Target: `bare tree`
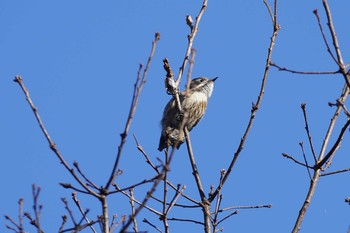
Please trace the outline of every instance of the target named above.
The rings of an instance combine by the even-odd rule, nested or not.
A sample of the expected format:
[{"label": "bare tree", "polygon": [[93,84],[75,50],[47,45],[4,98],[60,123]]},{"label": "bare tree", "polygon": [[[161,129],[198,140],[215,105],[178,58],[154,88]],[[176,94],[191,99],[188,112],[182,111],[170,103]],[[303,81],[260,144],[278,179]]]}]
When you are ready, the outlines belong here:
[{"label": "bare tree", "polygon": [[[331,120],[319,154],[316,153],[310,130],[305,103],[301,104],[309,146],[312,152],[312,163],[306,154],[303,143],[299,143],[304,161],[300,161],[285,152],[283,156],[306,168],[310,182],[309,189],[298,215],[292,232],[298,232],[316,189],[319,179],[323,176],[336,174],[349,171],[349,167],[337,171],[327,172],[333,158],[342,141],[344,135],[350,124],[350,114],[345,105],[350,86],[350,74],[343,60],[335,30],[332,20],[331,11],[326,0],[322,2],[326,13],[333,49],[330,45],[329,40],[326,36],[317,10],[314,11],[326,48],[338,68],[334,71],[321,71],[313,72],[292,70],[272,62],[273,53],[278,34],[281,28],[278,18],[278,1],[274,0],[271,5],[265,0],[263,2],[271,19],[271,35],[266,57],[260,88],[256,100],[252,104],[248,121],[243,134],[231,156],[229,165],[224,169],[220,169],[217,184],[206,190],[203,186],[203,179],[196,163],[196,157],[192,147],[190,134],[182,120],[182,125],[185,135],[188,158],[199,198],[186,194],[186,184],[178,184],[169,178],[169,172],[173,157],[176,152],[175,147],[165,150],[163,159],[158,158],[157,162],[153,161],[134,134],[134,141],[147,167],[152,169],[154,175],[123,187],[115,180],[122,172],[119,162],[124,153],[124,147],[138,104],[156,48],[157,43],[160,39],[160,33],[156,33],[146,66],[140,65],[137,74],[128,116],[123,129],[111,173],[103,184],[96,184],[80,167],[78,161],[71,164],[67,163],[64,156],[57,147],[44,124],[27,88],[21,76],[16,76],[14,81],[20,86],[50,148],[76,184],[66,183],[59,183],[62,187],[72,191],[72,199],[81,216],[77,217],[73,212],[67,199],[61,198],[67,214],[63,215],[59,232],[77,232],[87,229],[93,232],[98,232],[98,225],[102,233],[116,232],[136,232],[140,232],[138,224],[140,211],[148,211],[158,217],[162,223],[161,227],[147,219],[142,219],[153,231],[169,233],[171,228],[169,222],[188,222],[200,225],[206,233],[223,231],[220,224],[238,213],[239,209],[272,208],[272,204],[265,204],[246,206],[223,206],[223,188],[227,182],[242,152],[262,103],[271,65],[279,70],[297,74],[310,75],[334,74],[343,76],[344,86],[338,99],[328,105],[335,108],[334,114]],[[187,90],[192,76],[192,70],[195,62],[196,52],[194,45],[196,36],[208,5],[208,0],[204,0],[194,21],[190,15],[186,16],[186,23],[189,29],[189,33],[187,37],[187,45],[182,64],[176,76],[173,71],[168,58],[164,58],[163,63],[165,78],[166,93],[172,96],[179,111],[182,112],[179,86],[187,68]],[[25,232],[23,225],[23,215],[38,232],[43,232],[40,219],[42,207],[39,203],[40,188],[33,184],[33,216],[28,212],[23,213],[23,200],[19,199],[19,218],[17,222],[9,216],[5,216],[9,223],[6,227],[15,232]],[[113,198],[116,194],[126,197],[130,204],[130,216],[109,216],[109,198]],[[89,209],[84,209],[84,204],[79,201],[78,194],[91,196],[100,203],[101,213],[98,217],[89,217]],[[202,220],[192,218],[174,217],[170,214],[174,208],[189,211],[201,210]],[[331,137],[338,119],[343,116],[347,119],[336,136],[334,144],[329,146]],[[146,187],[147,191],[143,194],[143,198],[135,198],[135,191],[141,187]],[[158,204],[161,208],[151,205],[150,200]]]}]

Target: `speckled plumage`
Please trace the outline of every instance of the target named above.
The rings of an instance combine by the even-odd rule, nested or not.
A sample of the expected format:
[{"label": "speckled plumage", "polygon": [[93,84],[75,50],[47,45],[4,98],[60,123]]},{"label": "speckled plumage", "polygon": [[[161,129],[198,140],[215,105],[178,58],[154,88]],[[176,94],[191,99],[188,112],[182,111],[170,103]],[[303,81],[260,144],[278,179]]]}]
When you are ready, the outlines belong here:
[{"label": "speckled plumage", "polygon": [[191,81],[189,90],[183,92],[179,94],[182,110],[181,114],[179,111],[174,98],[171,99],[167,104],[164,110],[162,120],[161,119],[162,130],[158,150],[162,151],[165,148],[169,146],[173,146],[177,143],[177,147],[178,149],[185,139],[185,136],[183,130],[180,130],[181,124],[181,120],[184,119],[185,121],[185,125],[190,132],[193,129],[201,119],[205,113],[207,106],[208,100],[212,93],[214,85],[215,78],[211,80],[203,77],[197,78]]}]

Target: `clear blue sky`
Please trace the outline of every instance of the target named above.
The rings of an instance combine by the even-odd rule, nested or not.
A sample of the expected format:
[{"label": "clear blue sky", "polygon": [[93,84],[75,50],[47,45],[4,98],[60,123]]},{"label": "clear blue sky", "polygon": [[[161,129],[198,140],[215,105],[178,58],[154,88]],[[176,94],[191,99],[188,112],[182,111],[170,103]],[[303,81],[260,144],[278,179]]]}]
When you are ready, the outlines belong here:
[{"label": "clear blue sky", "polygon": [[[96,184],[103,185],[111,170],[130,104],[133,85],[139,63],[146,64],[155,32],[160,32],[161,36],[147,79],[120,164],[124,173],[116,180],[121,187],[155,175],[136,148],[131,133],[135,133],[140,143],[156,164],[156,157],[163,158],[163,154],[157,151],[160,129],[159,123],[164,105],[170,98],[164,92],[162,59],[167,57],[176,74],[185,53],[188,29],[184,17],[190,13],[194,19],[203,1],[100,1],[15,1],[3,0],[0,4],[0,63],[1,147],[0,175],[2,184],[0,212],[17,218],[17,202],[20,197],[25,198],[25,211],[32,210],[31,183],[43,187],[40,200],[43,205],[42,224],[46,232],[56,232],[65,211],[59,197],[67,197],[73,210],[79,215],[70,198],[71,191],[62,189],[58,182],[75,183],[50,150],[19,87],[12,81],[15,75],[22,75],[45,124],[57,146],[70,164],[75,160]],[[307,191],[309,183],[306,170],[281,156],[282,151],[302,160],[298,142],[304,141],[308,158],[312,158],[307,142],[300,104],[305,101],[317,154],[320,149],[325,132],[334,110],[328,107],[327,103],[339,97],[344,81],[340,75],[304,76],[280,72],[272,68],[268,80],[262,105],[240,158],[223,191],[223,206],[273,204],[271,209],[243,210],[222,224],[226,232],[290,232]],[[247,124],[252,102],[256,100],[259,90],[272,28],[268,13],[262,1],[228,0],[210,1],[202,19],[199,32],[194,43],[197,53],[193,76],[219,77],[205,117],[190,134],[206,193],[212,184],[217,184],[220,169],[227,168]],[[282,28],[277,39],[273,57],[274,62],[297,70],[330,71],[337,69],[326,50],[312,10],[318,9],[327,35],[326,18],[321,1],[279,1],[279,22]],[[300,232],[346,232],[350,224],[349,218],[350,208],[343,200],[350,195],[349,174],[322,177]],[[349,1],[335,2],[330,1],[336,29],[345,62],[350,62]],[[175,155],[171,168],[170,177],[174,184],[187,185],[186,194],[198,197],[184,145]],[[329,171],[350,167],[349,156],[350,146],[348,132]],[[128,200],[120,196],[110,196],[110,214],[116,213],[120,216],[130,212]],[[170,222],[172,232],[201,232],[202,228],[194,224]],[[153,230],[141,222],[144,217],[161,227],[162,223],[152,214],[144,209],[139,216],[139,230]],[[99,213],[98,201],[79,194],[83,207],[93,209],[91,217]],[[171,212],[170,217],[195,216],[201,220],[201,213],[185,210]],[[1,216],[0,228],[3,233],[5,222]],[[144,190],[136,191],[136,196],[141,198]],[[338,123],[334,136],[340,131]],[[26,231],[35,232],[29,226]]]}]

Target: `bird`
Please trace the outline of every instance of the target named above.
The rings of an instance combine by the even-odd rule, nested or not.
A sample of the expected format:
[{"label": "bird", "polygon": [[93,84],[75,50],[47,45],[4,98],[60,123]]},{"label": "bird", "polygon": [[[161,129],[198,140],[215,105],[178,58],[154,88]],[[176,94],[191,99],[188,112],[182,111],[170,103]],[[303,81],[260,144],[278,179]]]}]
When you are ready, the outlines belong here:
[{"label": "bird", "polygon": [[204,77],[200,77],[194,79],[190,81],[189,89],[184,91],[179,94],[179,97],[181,105],[181,113],[179,110],[174,97],[168,102],[164,109],[163,114],[161,121],[161,125],[162,129],[159,144],[158,150],[161,151],[166,148],[170,146],[175,147],[178,149],[185,139],[184,128],[185,125],[189,132],[197,125],[204,115],[208,104],[208,100],[211,96],[213,91],[215,81],[218,77],[211,79]]}]

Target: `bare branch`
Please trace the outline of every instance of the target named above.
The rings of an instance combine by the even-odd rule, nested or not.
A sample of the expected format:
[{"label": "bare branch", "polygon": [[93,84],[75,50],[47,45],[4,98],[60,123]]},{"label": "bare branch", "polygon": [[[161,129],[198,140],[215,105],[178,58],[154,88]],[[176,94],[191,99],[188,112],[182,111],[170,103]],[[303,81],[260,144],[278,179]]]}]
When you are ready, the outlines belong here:
[{"label": "bare branch", "polygon": [[76,194],[74,191],[72,194],[72,198],[74,202],[78,208],[83,217],[89,225],[92,231],[92,232],[96,233],[96,230],[92,227],[94,226],[90,225],[91,223],[88,218],[86,214],[87,214],[88,210],[86,211],[83,210],[78,199],[77,200]]},{"label": "bare branch", "polygon": [[96,187],[98,186],[94,184],[90,179],[85,176],[85,175],[81,170],[79,166],[78,162],[75,161],[74,160],[73,165],[77,170],[80,175],[86,180],[87,184],[88,185],[89,185],[97,190],[99,190],[99,187]]},{"label": "bare branch", "polygon": [[143,222],[144,222],[148,224],[156,230],[161,233],[163,232],[157,227],[153,224],[149,222],[145,217],[143,220]]},{"label": "bare branch", "polygon": [[120,145],[119,143],[116,159],[110,176],[104,188],[106,190],[108,190],[113,181],[115,177],[115,173],[117,170],[124,145],[132,122],[132,120],[136,111],[136,109],[141,92],[146,81],[146,78],[147,72],[150,66],[153,56],[155,52],[156,46],[160,38],[160,33],[157,32],[155,35],[155,39],[152,43],[152,47],[151,52],[148,59],[147,64],[143,72],[142,79],[140,73],[142,66],[140,66],[139,70],[134,87],[134,91],[130,108],[128,116],[123,133],[120,134],[121,138]]},{"label": "bare branch", "polygon": [[26,97],[26,99],[32,110],[43,133],[49,144],[50,148],[56,155],[60,161],[69,172],[80,185],[87,191],[92,195],[98,198],[99,198],[99,194],[98,194],[92,190],[75,174],[74,169],[71,168],[65,160],[57,148],[55,143],[54,142],[51,138],[42,121],[37,108],[31,99],[28,89],[24,86],[22,78],[20,76],[16,76],[14,81],[19,84]]},{"label": "bare branch", "polygon": [[337,174],[350,171],[350,168],[346,168],[348,169],[344,169],[331,172],[325,173],[323,173],[319,176],[325,176]]},{"label": "bare branch", "polygon": [[301,148],[303,157],[305,162],[305,165],[307,166],[305,166],[307,170],[310,180],[312,179],[310,171],[308,167],[309,167],[305,153],[303,145],[303,142],[300,142],[299,144]]},{"label": "bare branch", "polygon": [[282,155],[286,158],[290,159],[296,163],[300,165],[305,166],[305,167],[313,169],[313,167],[311,167],[297,160],[292,156],[291,156],[286,153],[282,153]]},{"label": "bare branch", "polygon": [[270,204],[268,205],[264,205],[248,206],[233,206],[224,208],[218,211],[218,212],[222,212],[234,209],[249,209],[264,208],[272,208],[272,205]]},{"label": "bare branch", "polygon": [[[316,163],[317,160],[316,155],[313,144],[311,134],[309,128],[309,127],[306,111],[306,104],[304,103],[302,103],[301,106],[304,118],[305,125],[305,129],[308,137],[309,143],[315,163]],[[306,161],[306,157],[305,160],[306,165],[308,165]]]},{"label": "bare branch", "polygon": [[222,188],[230,174],[240,154],[244,147],[245,142],[247,138],[253,123],[257,112],[261,104],[264,94],[265,90],[265,86],[269,72],[272,57],[272,53],[278,33],[280,27],[277,21],[277,0],[275,0],[274,3],[273,32],[270,41],[270,45],[269,45],[267,57],[265,65],[265,69],[259,93],[256,102],[252,104],[251,114],[245,131],[241,139],[237,149],[234,154],[232,160],[222,181],[222,185],[219,185],[208,199],[211,203]]},{"label": "bare branch", "polygon": [[[131,206],[132,214],[133,215],[135,214],[134,193],[134,189],[132,188],[130,189],[129,190],[130,197],[130,201],[129,201]],[[133,221],[133,228],[135,232],[138,232],[138,226],[136,218],[134,218]]]},{"label": "bare branch", "polygon": [[314,11],[313,9],[313,12],[315,15],[316,16],[320,31],[321,31],[322,37],[325,43],[327,50],[337,65],[339,65],[337,60],[332,52],[330,47],[329,45],[323,29],[318,11],[316,8]]},{"label": "bare branch", "polygon": [[[191,32],[190,33],[188,36],[188,44],[184,59],[179,71],[176,81],[176,86],[178,87],[185,68],[190,55],[193,44],[193,42],[198,31],[199,23],[203,15],[208,3],[208,0],[204,0],[200,11],[197,17],[196,18],[195,25],[190,27]],[[186,17],[187,21],[187,25],[188,23],[188,18],[191,16],[188,16]]]},{"label": "bare branch", "polygon": [[339,147],[345,133],[345,132],[350,124],[350,120],[349,118],[343,127],[336,141],[331,149],[327,154],[321,161],[316,164],[315,168],[318,169],[322,167],[327,161],[330,157],[334,155],[335,152]]}]

